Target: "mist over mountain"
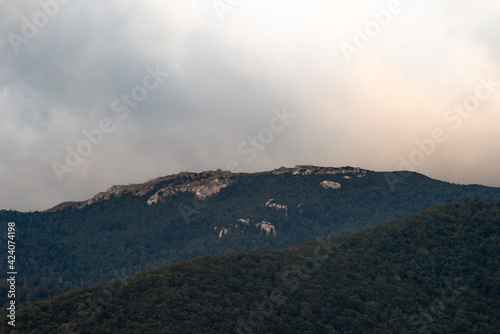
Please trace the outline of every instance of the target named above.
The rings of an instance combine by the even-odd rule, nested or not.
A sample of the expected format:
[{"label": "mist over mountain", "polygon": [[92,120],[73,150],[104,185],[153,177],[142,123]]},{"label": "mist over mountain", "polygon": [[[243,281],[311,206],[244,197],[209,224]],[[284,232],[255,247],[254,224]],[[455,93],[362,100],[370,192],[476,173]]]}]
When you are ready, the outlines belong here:
[{"label": "mist over mountain", "polygon": [[500,333],[499,218],[500,185],[498,137],[500,120],[500,1],[326,0],[178,0],[52,0],[0,1],[0,238],[3,242],[0,264],[0,334],[203,333],[329,333]]}]

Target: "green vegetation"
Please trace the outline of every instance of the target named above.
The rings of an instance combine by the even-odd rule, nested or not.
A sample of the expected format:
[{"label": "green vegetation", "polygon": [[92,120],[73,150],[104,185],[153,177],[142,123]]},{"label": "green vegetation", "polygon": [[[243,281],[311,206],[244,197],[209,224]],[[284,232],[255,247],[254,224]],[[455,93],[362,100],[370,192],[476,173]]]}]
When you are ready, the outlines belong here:
[{"label": "green vegetation", "polygon": [[[17,226],[16,249],[16,263],[18,267],[18,290],[16,296],[18,303],[31,302],[57,295],[62,292],[123,277],[161,265],[209,254],[223,254],[235,251],[244,252],[259,248],[283,249],[300,243],[330,236],[340,236],[412,214],[447,201],[473,197],[500,199],[500,189],[480,186],[462,186],[433,180],[419,174],[414,174],[396,187],[394,192],[389,189],[383,173],[367,172],[362,178],[352,174],[320,175],[315,173],[308,175],[276,174],[269,173],[235,174],[231,176],[232,184],[208,199],[197,210],[193,203],[194,195],[190,193],[181,193],[162,203],[147,205],[147,198],[160,188],[173,184],[183,184],[197,179],[200,175],[179,175],[160,183],[146,196],[125,195],[98,202],[80,209],[68,208],[60,211],[23,213],[8,211],[0,213],[0,222],[15,221]],[[276,235],[266,233],[254,224],[265,220],[275,227]],[[0,306],[7,301],[7,282],[3,279],[0,283]],[[287,205],[287,216],[284,211],[264,206],[271,197],[275,203]],[[319,183],[325,180],[341,183],[341,189],[324,189]],[[180,205],[191,208],[188,224],[179,210]],[[234,228],[239,219],[249,219],[253,223]],[[219,238],[221,228],[227,228],[228,232]]]},{"label": "green vegetation", "polygon": [[245,254],[235,253],[202,257],[164,266],[138,274],[124,280],[116,280],[63,294],[46,301],[39,301],[19,310],[15,330],[2,323],[3,333],[237,333],[303,333],[500,333],[500,201],[469,199],[444,205],[409,217],[343,237],[330,239],[325,243],[311,242],[280,251],[256,250]]}]

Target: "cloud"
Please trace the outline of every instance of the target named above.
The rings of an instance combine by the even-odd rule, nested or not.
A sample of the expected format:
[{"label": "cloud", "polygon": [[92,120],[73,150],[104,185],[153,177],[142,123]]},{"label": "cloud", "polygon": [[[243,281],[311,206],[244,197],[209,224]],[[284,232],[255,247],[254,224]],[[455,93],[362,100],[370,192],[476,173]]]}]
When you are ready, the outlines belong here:
[{"label": "cloud", "polygon": [[[442,116],[473,93],[481,79],[491,77],[500,82],[500,52],[496,36],[500,22],[499,3],[492,1],[462,2],[401,1],[401,9],[348,63],[340,47],[342,42],[354,45],[358,27],[362,31],[389,8],[390,1],[248,1],[232,2],[220,16],[211,0],[186,1],[176,0],[78,1],[43,0],[18,2],[0,2],[0,92],[0,207],[24,210],[45,209],[62,201],[86,199],[114,184],[125,184],[185,170],[198,171],[227,167],[228,161],[237,161],[244,171],[256,171],[301,163],[328,165],[354,165],[377,170],[398,169],[400,156],[407,157],[417,148],[415,141],[427,139],[435,128],[442,128],[448,137],[416,170],[449,181],[500,186],[500,178],[496,171],[500,155],[492,144],[497,142],[495,125],[499,123],[500,87],[455,129]],[[85,137],[82,131],[96,129],[104,118],[111,120],[114,128],[60,183],[51,165],[54,160],[64,164],[68,146],[74,149]],[[237,148],[267,127],[274,116],[273,109],[284,109],[297,116],[251,161]],[[149,69],[158,66],[169,72],[168,77],[122,119],[110,106],[142,85]],[[56,13],[16,50],[12,45],[12,32],[21,37],[26,20],[32,23],[49,4]]]}]

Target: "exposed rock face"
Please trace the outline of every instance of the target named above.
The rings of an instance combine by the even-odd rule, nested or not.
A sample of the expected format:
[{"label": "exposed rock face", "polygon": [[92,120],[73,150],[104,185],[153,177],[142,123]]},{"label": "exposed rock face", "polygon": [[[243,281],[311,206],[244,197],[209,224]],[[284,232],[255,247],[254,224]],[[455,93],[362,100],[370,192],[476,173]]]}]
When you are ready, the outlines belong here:
[{"label": "exposed rock face", "polygon": [[213,195],[220,192],[221,190],[229,185],[229,180],[216,178],[215,179],[206,184],[201,186],[196,192],[196,196],[200,199],[204,199]]},{"label": "exposed rock face", "polygon": [[287,205],[277,204],[278,203],[273,203],[274,199],[269,199],[266,203],[265,205],[268,207],[273,207],[277,209],[278,210],[287,210]]},{"label": "exposed rock face", "polygon": [[[119,185],[112,186],[105,192],[100,192],[92,198],[88,200],[80,202],[65,202],[45,211],[53,212],[68,208],[76,208],[81,209],[87,206],[103,200],[108,200],[112,197],[120,197],[127,194],[131,194],[137,196],[150,196],[147,201],[148,205],[164,202],[169,198],[180,192],[186,191],[195,193],[198,199],[204,199],[215,194],[232,183],[231,178],[232,173],[219,171],[215,172],[207,171],[209,172],[195,173],[183,172],[178,174],[152,179],[143,184]],[[179,179],[189,179],[194,180],[184,183],[177,181]]]},{"label": "exposed rock face", "polygon": [[145,186],[141,189],[137,190],[134,194],[137,196],[143,196],[150,192],[154,190],[154,185],[150,184]]},{"label": "exposed rock face", "polygon": [[152,196],[148,199],[147,204],[150,205],[162,202],[164,202],[175,194],[174,190],[169,186],[170,187],[163,188],[158,191]]},{"label": "exposed rock face", "polygon": [[266,231],[266,235],[268,235],[272,232],[275,236],[276,234],[276,230],[274,226],[270,223],[265,221],[263,221],[259,223],[254,224],[256,225],[254,226],[261,228],[261,230],[262,230]]},{"label": "exposed rock face", "polygon": [[229,179],[213,178],[208,178],[206,179],[193,181],[176,187],[174,191],[181,192],[191,192],[196,194],[199,199],[203,199],[217,193],[222,189],[226,187],[230,184]]},{"label": "exposed rock face", "polygon": [[102,200],[109,200],[112,196],[119,197],[125,194],[131,193],[137,196],[142,196],[153,189],[152,185],[147,185],[142,188],[135,185],[123,186],[115,185],[111,187],[105,192],[101,192],[96,195],[92,198],[82,203],[81,208],[94,203],[98,202]]},{"label": "exposed rock face", "polygon": [[247,225],[250,223],[250,219],[238,219],[239,224],[240,223],[244,223],[242,224]]},{"label": "exposed rock face", "polygon": [[274,199],[269,199],[266,203],[265,205],[268,207],[272,208],[276,208],[276,210],[281,210],[285,211],[285,216],[288,216],[288,210],[287,205],[277,204],[278,203],[273,203]]},{"label": "exposed rock face", "polygon": [[[225,235],[232,232],[236,232],[240,227],[240,225],[244,225],[247,226],[251,224],[249,219],[238,219],[238,223],[236,224],[232,224],[226,228],[226,227],[221,228],[221,229],[219,233],[219,238],[221,238]],[[272,233],[275,237],[276,233],[276,229],[275,226],[271,224],[272,223],[265,221],[261,221],[263,222],[254,223],[254,226],[266,232],[266,236]],[[215,227],[215,230],[217,230],[217,227]]]},{"label": "exposed rock face", "polygon": [[219,234],[219,238],[220,238],[224,235],[228,233],[228,230],[226,228],[222,228]]},{"label": "exposed rock face", "polygon": [[338,183],[330,181],[326,181],[326,180],[320,183],[323,188],[326,189],[330,188],[333,189],[340,189],[341,187],[342,186]]},{"label": "exposed rock face", "polygon": [[167,187],[161,189],[148,199],[148,205],[156,204],[157,203],[162,202],[180,192],[190,192],[194,193],[198,199],[202,200],[215,194],[220,192],[220,190],[228,186],[231,182],[227,179],[222,179],[216,178],[208,181],[204,180],[199,180],[195,181],[172,188],[172,186]]},{"label": "exposed rock face", "polygon": [[356,167],[321,167],[310,165],[298,165],[293,168],[281,167],[272,171],[272,173],[277,174],[281,174],[290,173],[293,175],[300,175],[323,174],[344,174],[348,173],[357,175],[359,177],[364,177],[367,171]]}]

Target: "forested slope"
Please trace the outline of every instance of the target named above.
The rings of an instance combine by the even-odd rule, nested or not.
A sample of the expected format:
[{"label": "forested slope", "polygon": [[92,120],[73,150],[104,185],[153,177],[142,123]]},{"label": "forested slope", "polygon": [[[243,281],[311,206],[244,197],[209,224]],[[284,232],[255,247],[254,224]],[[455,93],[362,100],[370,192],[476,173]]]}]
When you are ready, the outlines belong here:
[{"label": "forested slope", "polygon": [[[206,256],[160,267],[130,277],[63,294],[49,300],[37,302],[18,311],[14,333],[277,333],[499,333],[500,326],[500,201],[469,199],[451,203],[350,235],[321,242],[310,242],[281,251],[257,250],[246,253]],[[11,328],[4,325],[3,332],[8,333]]]}]

